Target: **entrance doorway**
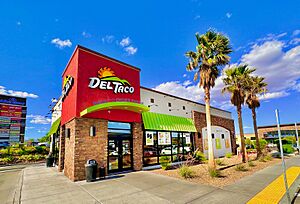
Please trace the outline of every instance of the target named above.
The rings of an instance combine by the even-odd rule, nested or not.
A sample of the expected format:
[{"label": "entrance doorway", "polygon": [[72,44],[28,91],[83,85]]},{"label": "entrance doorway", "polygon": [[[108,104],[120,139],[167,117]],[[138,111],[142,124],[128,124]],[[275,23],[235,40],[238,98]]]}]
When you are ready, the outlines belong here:
[{"label": "entrance doorway", "polygon": [[132,170],[133,166],[132,141],[131,127],[130,123],[109,122],[108,125],[108,173],[121,172],[121,171]]}]

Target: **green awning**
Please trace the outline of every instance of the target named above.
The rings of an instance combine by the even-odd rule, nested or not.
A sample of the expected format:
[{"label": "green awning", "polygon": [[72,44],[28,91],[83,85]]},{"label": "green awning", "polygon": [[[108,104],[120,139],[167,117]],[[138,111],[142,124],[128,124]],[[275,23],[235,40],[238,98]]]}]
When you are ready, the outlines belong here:
[{"label": "green awning", "polygon": [[55,122],[54,121],[47,135],[51,135],[56,133],[57,132],[60,125],[61,120],[60,116]]},{"label": "green awning", "polygon": [[171,131],[190,132],[197,132],[193,121],[191,118],[187,118],[162,114],[150,112],[144,112],[143,114],[142,112],[142,117],[145,129],[148,130],[160,130]]},{"label": "green awning", "polygon": [[92,106],[91,106],[80,112],[80,116],[83,116],[89,113],[90,113],[101,110],[108,110],[113,109],[126,110],[135,112],[139,113],[146,112],[150,110],[150,108],[142,104],[131,102],[109,102],[105,103],[99,104]]}]

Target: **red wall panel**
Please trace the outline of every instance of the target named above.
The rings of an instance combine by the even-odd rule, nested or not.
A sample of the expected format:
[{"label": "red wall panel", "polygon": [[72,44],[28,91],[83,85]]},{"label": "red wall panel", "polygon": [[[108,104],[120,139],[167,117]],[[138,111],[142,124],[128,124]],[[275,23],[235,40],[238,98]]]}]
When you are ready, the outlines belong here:
[{"label": "red wall panel", "polygon": [[[137,69],[130,66],[104,56],[95,53],[89,50],[79,47],[76,51],[65,71],[63,77],[70,75],[74,78],[74,84],[68,95],[63,102],[62,123],[63,124],[74,117],[80,117],[80,112],[91,106],[108,101],[125,101],[140,102],[140,71]],[[134,93],[114,93],[113,90],[105,90],[97,88],[90,88],[89,85],[91,77],[98,77],[98,71],[105,67],[110,68],[118,78],[127,80],[134,89]],[[113,121],[128,122],[141,122],[141,114],[124,110],[105,110],[91,113],[84,116],[84,117],[95,118],[101,118]]]}]

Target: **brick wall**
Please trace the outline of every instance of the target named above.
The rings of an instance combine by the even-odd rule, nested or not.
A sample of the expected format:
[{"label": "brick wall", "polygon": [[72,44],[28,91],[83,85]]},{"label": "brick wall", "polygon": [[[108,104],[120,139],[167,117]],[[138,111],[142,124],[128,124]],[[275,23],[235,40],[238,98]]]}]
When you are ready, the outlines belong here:
[{"label": "brick wall", "polygon": [[132,123],[133,144],[133,169],[136,170],[141,170],[143,165],[143,159],[142,161],[143,155],[143,135],[142,124],[140,123]]},{"label": "brick wall", "polygon": [[[65,150],[64,169],[64,173],[67,177],[73,181],[84,180],[85,178],[85,165],[88,159],[94,159],[98,162],[98,167],[102,166],[106,168],[107,164],[107,120],[98,119],[80,118],[76,118],[65,124],[65,128],[71,128],[71,133],[70,138],[65,138]],[[95,125],[96,131],[96,136],[90,136],[90,127]]]},{"label": "brick wall", "polygon": [[[230,131],[231,141],[231,145],[233,153],[236,153],[236,146],[235,135],[234,120],[215,116],[212,115],[211,117],[212,125],[222,127]],[[193,111],[192,114],[195,125],[198,133],[196,133],[195,138],[195,142],[196,148],[199,148],[202,152],[203,150],[203,146],[202,137],[199,138],[198,135],[200,132],[202,135],[202,128],[206,127],[206,114],[195,111]]]}]

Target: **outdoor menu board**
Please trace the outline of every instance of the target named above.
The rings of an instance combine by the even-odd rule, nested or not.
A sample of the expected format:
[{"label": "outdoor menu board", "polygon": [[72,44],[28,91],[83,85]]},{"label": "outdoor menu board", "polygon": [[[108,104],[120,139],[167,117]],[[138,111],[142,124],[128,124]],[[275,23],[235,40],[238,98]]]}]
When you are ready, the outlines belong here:
[{"label": "outdoor menu board", "polygon": [[146,131],[145,135],[146,133],[146,145],[154,145],[154,133],[156,132]]},{"label": "outdoor menu board", "polygon": [[183,133],[183,137],[185,138],[185,143],[187,144],[191,144],[190,135],[190,133]]},{"label": "outdoor menu board", "polygon": [[158,145],[170,145],[171,143],[171,137],[170,132],[158,132]]}]

